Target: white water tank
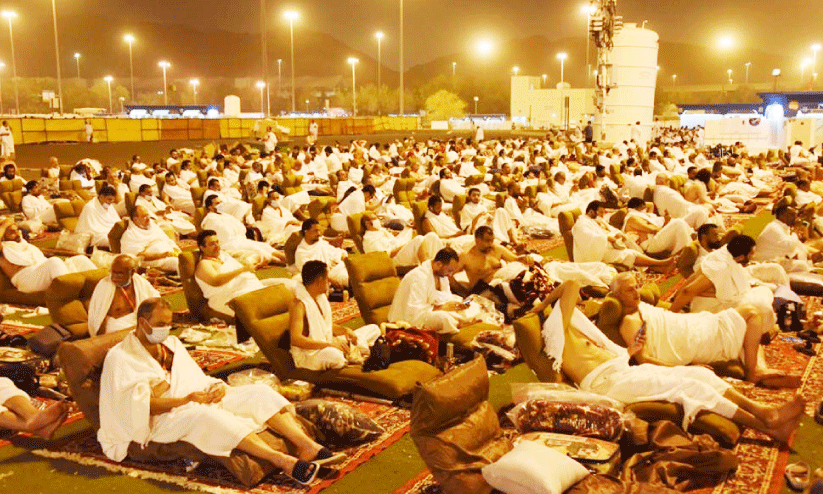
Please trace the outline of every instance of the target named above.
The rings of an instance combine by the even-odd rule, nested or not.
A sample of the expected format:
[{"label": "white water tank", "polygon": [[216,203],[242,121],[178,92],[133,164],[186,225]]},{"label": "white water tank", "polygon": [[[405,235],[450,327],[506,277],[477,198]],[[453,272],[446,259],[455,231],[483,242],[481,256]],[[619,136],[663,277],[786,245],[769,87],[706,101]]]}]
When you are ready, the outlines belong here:
[{"label": "white water tank", "polygon": [[632,23],[627,23],[614,39],[614,46],[611,56],[612,69],[611,74],[611,84],[615,86],[606,97],[607,113],[605,117],[606,141],[614,143],[632,139],[632,128],[636,122],[640,122],[640,131],[641,143],[650,139],[653,128],[659,37],[656,32],[640,27]]},{"label": "white water tank", "polygon": [[229,95],[224,98],[224,115],[228,117],[239,117],[241,113],[241,107],[240,98],[235,95]]}]

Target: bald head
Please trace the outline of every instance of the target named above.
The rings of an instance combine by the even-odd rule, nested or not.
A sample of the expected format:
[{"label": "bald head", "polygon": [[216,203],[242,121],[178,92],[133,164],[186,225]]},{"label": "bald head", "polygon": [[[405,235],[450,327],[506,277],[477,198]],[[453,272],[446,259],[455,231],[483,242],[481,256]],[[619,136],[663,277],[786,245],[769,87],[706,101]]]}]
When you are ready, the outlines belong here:
[{"label": "bald head", "polygon": [[663,173],[659,173],[656,178],[656,184],[659,185],[668,185],[669,181],[669,178],[667,174]]}]

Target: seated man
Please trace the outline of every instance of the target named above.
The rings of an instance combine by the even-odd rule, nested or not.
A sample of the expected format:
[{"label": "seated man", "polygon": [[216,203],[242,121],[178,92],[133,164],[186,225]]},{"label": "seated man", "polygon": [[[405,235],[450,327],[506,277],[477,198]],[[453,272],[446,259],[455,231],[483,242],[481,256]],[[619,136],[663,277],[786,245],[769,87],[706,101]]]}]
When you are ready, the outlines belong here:
[{"label": "seated man", "polygon": [[64,401],[60,401],[42,409],[36,408],[27,394],[15,386],[14,382],[5,377],[0,377],[0,430],[11,430],[23,432],[29,432],[44,439],[51,439],[56,431],[69,415],[68,404]]},{"label": "seated man", "polygon": [[273,189],[267,193],[267,200],[263,209],[260,220],[256,223],[267,242],[273,245],[283,245],[292,234],[300,231],[301,223],[293,214],[292,212],[282,205],[280,191]]},{"label": "seated man", "polygon": [[194,215],[195,209],[189,186],[183,181],[178,179],[174,172],[168,172],[166,175],[165,184],[162,193],[174,209],[185,213],[189,215]]},{"label": "seated man", "polygon": [[113,206],[116,198],[116,192],[114,188],[108,184],[104,184],[101,188],[96,198],[94,198],[85,205],[81,213],[74,233],[90,233],[92,236],[91,245],[99,247],[109,247],[108,234],[114,225],[120,221],[120,217]]},{"label": "seated man", "polygon": [[23,293],[32,293],[44,291],[50,286],[53,279],[64,274],[93,270],[97,268],[86,256],[80,255],[64,260],[58,257],[46,258],[42,252],[35,246],[28,243],[22,236],[12,217],[6,217],[0,223],[0,237],[2,241],[0,245],[0,268],[18,290]]},{"label": "seated man", "polygon": [[329,287],[327,266],[321,261],[308,261],[302,268],[302,283],[294,285],[295,298],[292,302],[289,309],[290,320],[289,325],[291,342],[290,351],[296,367],[311,370],[341,369],[350,363],[361,364],[369,355],[371,347],[381,334],[380,328],[373,324],[353,330],[333,323],[331,308],[327,296]]},{"label": "seated man", "polygon": [[219,195],[211,195],[206,200],[206,207],[207,213],[201,223],[201,229],[215,231],[223,248],[229,252],[249,251],[259,257],[259,261],[254,264],[266,264],[274,261],[283,262],[285,258],[282,252],[277,251],[270,244],[253,240],[246,237],[247,229],[243,223],[230,214],[221,213],[223,201]]},{"label": "seated man", "polygon": [[630,361],[643,347],[645,337],[641,336],[627,350],[615,344],[576,308],[580,286],[575,282],[569,282],[543,327],[543,337],[546,342],[545,350],[555,370],[561,371],[583,390],[609,397],[627,404],[660,400],[682,405],[684,414],[683,429],[687,428],[700,411],[714,412],[740,425],[758,430],[783,443],[788,443],[804,414],[805,400],[798,394],[781,406],[773,407],[751,400],[738,392],[710,370],[699,366],[664,367],[651,364],[631,365]]},{"label": "seated man", "polygon": [[723,243],[720,234],[720,230],[715,224],[707,223],[698,228],[697,232],[698,242],[698,254],[694,266],[695,271],[699,267],[702,262],[709,253],[722,247]]},{"label": "seated man", "polygon": [[104,278],[97,284],[89,302],[88,317],[89,335],[93,336],[116,332],[122,330],[136,327],[136,309],[144,300],[154,297],[159,297],[159,292],[143,277],[136,273],[137,263],[135,258],[127,254],[122,254],[115,257],[111,267],[110,275]]},{"label": "seated man", "polygon": [[443,248],[443,243],[435,233],[429,233],[424,236],[413,236],[414,232],[410,228],[405,228],[396,235],[381,226],[381,222],[373,212],[367,212],[361,218],[361,225],[363,232],[363,243],[364,253],[383,251],[388,253],[396,266],[416,266],[425,261],[433,258],[436,252]]},{"label": "seated man", "polygon": [[476,229],[474,234],[475,244],[461,256],[461,267],[465,272],[468,279],[467,288],[471,294],[483,294],[490,289],[490,285],[505,263],[521,263],[516,271],[511,271],[498,280],[509,281],[534,262],[530,255],[518,257],[507,248],[495,243],[496,238],[490,226],[482,225]]},{"label": "seated man", "polygon": [[378,204],[375,200],[376,189],[372,184],[366,184],[361,191],[355,187],[350,188],[336,206],[332,206],[337,210],[332,214],[331,221],[331,226],[337,232],[348,233],[347,217],[356,214],[361,214],[367,211],[372,211],[376,208]]},{"label": "seated man", "polygon": [[[313,480],[321,463],[340,462],[345,455],[334,455],[307,436],[296,420],[287,400],[266,385],[227,386],[223,381],[205,375],[178,338],[168,335],[173,313],[167,303],[159,298],[152,298],[140,304],[137,310],[137,328],[107,353],[102,370],[100,399],[100,427],[97,437],[106,456],[118,462],[126,458],[129,444],[133,442],[143,445],[152,442],[165,444],[185,441],[208,455],[227,457],[236,449],[268,461],[299,482],[307,484]],[[276,451],[257,435],[268,427],[294,445],[297,457]]]},{"label": "seated man", "polygon": [[701,205],[688,202],[681,194],[670,187],[668,174],[661,173],[656,176],[656,185],[654,192],[653,201],[657,209],[659,214],[673,218],[681,218],[694,229],[698,228],[703,224],[709,222],[709,209]]},{"label": "seated man", "polygon": [[664,273],[671,269],[675,261],[673,257],[661,260],[654,259],[635,249],[620,243],[628,240],[624,234],[607,223],[602,219],[605,209],[600,201],[593,201],[586,207],[586,213],[579,216],[572,229],[574,262],[603,262],[609,264],[621,264],[629,267],[636,266],[648,266],[657,271]]},{"label": "seated man", "polygon": [[147,209],[142,204],[135,207],[128,227],[121,237],[121,252],[135,256],[142,261],[143,265],[171,273],[178,273],[178,256],[181,251],[177,244],[153,221]]},{"label": "seated man", "polygon": [[798,387],[800,383],[799,376],[789,376],[768,368],[762,358],[761,339],[768,328],[763,327],[761,312],[752,304],[742,304],[711,314],[706,312],[680,314],[640,302],[636,279],[633,273],[621,273],[612,281],[612,290],[622,305],[625,316],[621,322],[620,331],[624,341],[640,347],[634,355],[637,362],[667,366],[708,364],[739,359],[744,363],[747,380],[753,383],[771,387]]},{"label": "seated man", "polygon": [[230,301],[239,296],[277,283],[283,283],[287,280],[272,278],[260,281],[254,274],[257,266],[251,263],[244,265],[222,250],[218,235],[214,230],[202,230],[198,235],[197,239],[198,247],[201,253],[201,258],[195,270],[195,279],[210,307],[215,311],[232,316],[235,312],[227,305]]},{"label": "seated man", "polygon": [[641,199],[633,198],[628,201],[628,209],[623,226],[624,233],[633,233],[637,235],[637,242],[644,251],[652,255],[664,252],[674,255],[678,253],[691,242],[693,230],[683,219],[671,218],[667,221],[663,218],[646,212],[646,203]]},{"label": "seated man", "polygon": [[179,235],[184,236],[194,233],[196,229],[191,220],[186,214],[178,211],[174,211],[171,206],[152,195],[152,189],[149,185],[144,185],[139,188],[139,192],[135,202],[135,206],[139,205],[145,207],[150,215],[157,221],[169,226]]},{"label": "seated man", "polygon": [[789,273],[808,273],[814,266],[813,262],[821,260],[821,250],[823,243],[818,240],[806,244],[793,229],[800,230],[807,238],[807,227],[797,224],[797,211],[794,207],[787,205],[781,205],[774,208],[773,213],[776,219],[765,227],[757,239],[753,260],[760,261],[767,261],[779,263]]},{"label": "seated man", "polygon": [[295,252],[295,267],[301,271],[306,262],[316,260],[324,262],[329,268],[329,279],[336,288],[345,288],[349,286],[348,272],[342,260],[348,256],[348,251],[332,245],[322,237],[318,220],[309,219],[304,221],[301,227],[301,234],[303,239],[298,245]]},{"label": "seated man", "polygon": [[389,322],[407,322],[413,325],[446,334],[459,332],[459,328],[467,322],[459,312],[467,308],[467,304],[462,303],[459,297],[450,293],[449,278],[459,269],[459,255],[452,249],[447,247],[437,252],[433,260],[425,262],[404,276],[395,294],[388,315]]},{"label": "seated man", "polygon": [[226,191],[234,192],[234,194],[230,194],[223,191],[220,178],[216,177],[212,177],[208,179],[208,187],[203,196],[203,204],[208,210],[209,206],[206,202],[210,196],[215,196],[219,197],[224,205],[222,206],[223,212],[234,217],[239,221],[252,221],[251,215],[252,205],[241,200],[236,190],[231,187],[227,187]]},{"label": "seated man", "polygon": [[490,201],[483,201],[479,188],[473,187],[468,192],[468,200],[460,212],[460,225],[466,233],[474,234],[479,226],[491,226],[496,239],[502,243],[519,244],[519,237],[516,224],[505,208],[496,208],[494,203]]},{"label": "seated man", "polygon": [[464,234],[449,215],[442,212],[443,205],[443,201],[440,197],[435,195],[428,198],[428,208],[423,218],[422,228],[425,233],[435,233],[449,246],[458,251],[465,251],[474,241],[474,236]]},{"label": "seated man", "polygon": [[27,192],[23,197],[21,203],[21,207],[26,220],[32,222],[39,221],[39,223],[47,227],[56,227],[57,223],[56,216],[53,204],[43,197],[43,186],[37,181],[33,180],[25,183],[25,188]]}]

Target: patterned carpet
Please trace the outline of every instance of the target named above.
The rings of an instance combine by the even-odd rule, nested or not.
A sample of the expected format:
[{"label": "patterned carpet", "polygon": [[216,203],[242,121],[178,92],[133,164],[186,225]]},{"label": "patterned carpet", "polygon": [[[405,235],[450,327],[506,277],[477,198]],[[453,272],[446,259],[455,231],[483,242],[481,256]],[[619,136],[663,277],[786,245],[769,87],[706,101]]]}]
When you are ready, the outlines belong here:
[{"label": "patterned carpet", "polygon": [[89,430],[50,445],[45,449],[33,451],[39,456],[64,459],[80,464],[100,467],[113,472],[123,473],[133,477],[160,481],[203,492],[224,494],[243,493],[261,494],[278,493],[303,493],[314,494],[331,485],[366,461],[393,444],[409,430],[410,412],[406,409],[380,404],[355,401],[337,397],[325,397],[326,399],[347,404],[354,407],[371,418],[386,431],[381,437],[370,443],[341,450],[349,456],[336,470],[327,469],[321,470],[321,475],[308,487],[301,486],[281,473],[264,479],[257,487],[247,489],[236,481],[222,466],[209,462],[204,462],[190,473],[185,472],[185,464],[177,462],[150,465],[127,460],[121,463],[112,462],[104,456],[93,432]]}]

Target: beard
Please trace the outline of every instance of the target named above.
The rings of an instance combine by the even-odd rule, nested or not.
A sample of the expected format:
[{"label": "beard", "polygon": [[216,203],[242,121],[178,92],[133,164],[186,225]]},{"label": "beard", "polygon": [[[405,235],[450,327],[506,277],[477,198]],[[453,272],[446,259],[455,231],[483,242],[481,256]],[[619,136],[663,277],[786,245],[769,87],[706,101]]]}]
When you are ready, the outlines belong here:
[{"label": "beard", "polygon": [[716,250],[721,248],[723,245],[722,241],[717,241],[715,242],[710,242],[708,243],[708,247],[712,250]]}]

